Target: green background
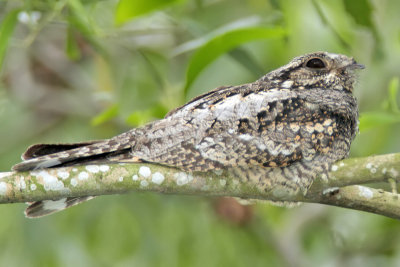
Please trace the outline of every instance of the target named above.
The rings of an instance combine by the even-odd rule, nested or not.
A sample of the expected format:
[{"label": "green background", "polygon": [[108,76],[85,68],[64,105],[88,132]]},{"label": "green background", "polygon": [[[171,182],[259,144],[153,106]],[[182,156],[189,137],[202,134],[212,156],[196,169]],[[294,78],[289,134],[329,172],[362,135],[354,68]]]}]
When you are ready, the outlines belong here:
[{"label": "green background", "polygon": [[[56,0],[29,1],[0,1],[0,171],[8,171],[26,147],[33,143],[69,142],[107,138],[165,115],[169,110],[182,104],[197,95],[222,85],[233,85],[250,82],[301,54],[321,50],[349,55],[365,65],[354,92],[360,104],[361,119],[360,132],[352,146],[351,156],[366,156],[400,151],[400,121],[398,83],[400,72],[400,1],[357,0],[271,1],[251,0],[172,0],[132,1]],[[0,266],[362,266],[400,266],[400,222],[377,215],[308,203],[291,209],[261,204],[245,208],[219,200],[193,196],[166,196],[148,193],[115,196],[105,196],[52,216],[33,220],[24,219],[24,204],[0,205]],[[228,211],[242,214],[240,222],[222,215]]]}]

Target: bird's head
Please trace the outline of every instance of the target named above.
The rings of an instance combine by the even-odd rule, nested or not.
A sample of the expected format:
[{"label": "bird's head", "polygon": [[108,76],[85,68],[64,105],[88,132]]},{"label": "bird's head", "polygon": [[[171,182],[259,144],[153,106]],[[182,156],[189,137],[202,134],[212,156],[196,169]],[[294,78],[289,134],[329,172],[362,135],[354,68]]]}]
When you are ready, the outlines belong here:
[{"label": "bird's head", "polygon": [[354,59],[344,55],[325,52],[317,52],[313,53],[307,54],[295,58],[286,65],[263,77],[268,77],[269,80],[275,81],[282,85],[283,88],[295,88],[304,89],[316,87],[337,90],[344,90],[352,92],[354,83],[356,79],[355,70],[364,68],[364,66],[357,63]]}]

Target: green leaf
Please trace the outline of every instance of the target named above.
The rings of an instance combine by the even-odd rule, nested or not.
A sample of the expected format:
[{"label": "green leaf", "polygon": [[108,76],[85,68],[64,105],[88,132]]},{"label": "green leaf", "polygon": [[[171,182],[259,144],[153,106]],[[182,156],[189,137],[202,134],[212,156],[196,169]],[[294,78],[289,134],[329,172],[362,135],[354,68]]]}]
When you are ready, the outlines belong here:
[{"label": "green leaf", "polygon": [[186,76],[185,95],[188,89],[197,77],[206,66],[223,54],[244,43],[256,40],[273,38],[285,36],[286,32],[281,28],[252,27],[248,28],[242,28],[233,30],[222,34],[211,39],[196,51],[189,63],[189,64]]},{"label": "green leaf", "polygon": [[182,0],[151,0],[147,1],[139,0],[120,0],[117,7],[115,14],[115,22],[119,25],[124,23],[130,20],[135,17],[148,13],[152,11],[164,8],[167,6],[184,1]]},{"label": "green leaf", "polygon": [[374,128],[376,128],[396,123],[400,123],[400,114],[395,114],[387,112],[365,112],[360,115],[360,123],[359,127],[360,131],[361,132]]},{"label": "green leaf", "polygon": [[76,24],[82,32],[93,33],[94,31],[91,23],[90,22],[90,17],[87,13],[84,6],[83,5],[79,0],[68,0],[68,5],[70,9],[74,14],[77,17],[75,18],[77,22]]},{"label": "green leaf", "polygon": [[81,57],[81,53],[78,45],[77,42],[73,29],[69,27],[67,31],[66,46],[66,53],[68,57],[72,60],[77,60]]},{"label": "green leaf", "polygon": [[70,27],[77,31],[83,36],[85,40],[89,42],[93,48],[104,56],[107,56],[107,52],[103,48],[102,44],[97,36],[101,35],[102,29],[96,25],[93,21],[92,17],[86,10],[84,5],[78,0],[68,0],[69,13],[68,18],[68,23]]},{"label": "green leaf", "polygon": [[236,48],[229,52],[229,55],[233,58],[248,70],[253,74],[258,77],[264,75],[265,71],[260,65],[252,56],[252,55],[245,50],[240,48]]},{"label": "green leaf", "polygon": [[357,24],[365,26],[370,28],[374,27],[371,19],[373,10],[370,4],[370,0],[351,0],[349,1],[343,1],[345,6],[346,11],[349,15],[353,17],[353,18]]},{"label": "green leaf", "polygon": [[351,20],[346,12],[344,4],[340,1],[322,0],[312,0],[312,3],[322,22],[328,27],[329,27],[333,34],[336,35],[337,39],[346,49],[350,49],[350,48],[354,42],[354,33],[350,30],[352,25]]},{"label": "green leaf", "polygon": [[116,105],[113,105],[95,117],[91,120],[91,124],[94,126],[97,126],[106,122],[117,116],[119,112],[119,106],[115,104]]},{"label": "green leaf", "polygon": [[0,30],[0,70],[5,56],[5,55],[9,42],[9,40],[13,32],[18,19],[18,15],[20,11],[20,9],[15,9],[13,10],[7,14],[1,23]]},{"label": "green leaf", "polygon": [[389,94],[388,103],[389,101],[389,109],[395,113],[400,113],[399,107],[398,106],[397,99],[399,91],[399,78],[397,77],[393,77],[395,78],[392,78],[389,84],[388,92]]}]

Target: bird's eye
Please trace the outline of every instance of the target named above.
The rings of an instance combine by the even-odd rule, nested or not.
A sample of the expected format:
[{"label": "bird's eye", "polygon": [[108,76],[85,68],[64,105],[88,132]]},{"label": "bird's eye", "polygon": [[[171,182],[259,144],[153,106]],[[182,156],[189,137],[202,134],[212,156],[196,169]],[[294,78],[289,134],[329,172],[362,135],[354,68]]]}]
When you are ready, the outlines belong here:
[{"label": "bird's eye", "polygon": [[309,60],[306,63],[306,67],[314,69],[321,69],[326,67],[325,63],[319,58],[313,58]]}]

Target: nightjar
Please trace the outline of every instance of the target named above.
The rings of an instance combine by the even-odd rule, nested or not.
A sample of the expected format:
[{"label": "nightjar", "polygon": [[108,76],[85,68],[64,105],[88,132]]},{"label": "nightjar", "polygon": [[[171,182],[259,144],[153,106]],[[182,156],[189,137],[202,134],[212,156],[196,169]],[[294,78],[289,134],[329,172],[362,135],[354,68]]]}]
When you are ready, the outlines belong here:
[{"label": "nightjar", "polygon": [[[124,162],[150,162],[179,168],[191,172],[201,172],[213,170],[226,170],[231,172],[243,181],[256,184],[260,190],[271,191],[276,197],[284,200],[285,196],[300,192],[306,193],[318,173],[326,178],[330,164],[348,156],[351,143],[358,130],[358,109],[356,100],[352,94],[354,84],[356,80],[355,70],[365,68],[353,59],[343,55],[324,52],[316,52],[297,57],[284,66],[269,73],[254,82],[237,86],[224,86],[208,92],[193,99],[186,104],[168,113],[165,117],[106,140],[69,144],[40,144],[31,146],[22,156],[23,161],[12,168],[16,171],[25,171],[53,167],[101,163]],[[42,201],[34,202],[26,211],[27,217],[37,217],[51,213],[91,198],[91,197],[66,198],[62,205],[52,205]]]}]

